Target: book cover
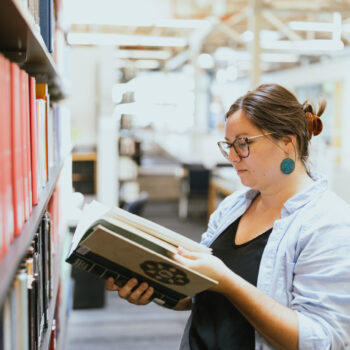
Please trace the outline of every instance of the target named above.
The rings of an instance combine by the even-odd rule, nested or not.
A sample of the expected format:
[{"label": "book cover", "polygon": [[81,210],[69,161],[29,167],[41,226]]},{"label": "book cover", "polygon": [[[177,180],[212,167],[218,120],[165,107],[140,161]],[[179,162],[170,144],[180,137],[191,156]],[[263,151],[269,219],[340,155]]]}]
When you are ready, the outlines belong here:
[{"label": "book cover", "polygon": [[19,317],[20,323],[19,327],[20,329],[19,348],[22,350],[28,350],[29,346],[29,337],[28,333],[29,329],[28,318],[28,301],[27,284],[27,280],[28,276],[24,268],[21,268],[18,273],[17,278],[19,284],[19,288],[18,293],[19,291],[20,307],[20,313]]},{"label": "book cover", "polygon": [[11,128],[11,84],[10,61],[0,54],[0,99],[1,103],[0,116],[1,129],[0,146],[1,177],[0,180],[0,215],[1,219],[0,224],[0,239],[1,245],[0,250],[0,256],[6,254],[9,245],[13,238],[14,232],[13,204],[12,195],[12,163],[11,159],[12,155]]},{"label": "book cover", "polygon": [[53,13],[53,0],[39,0],[39,14],[40,30],[41,34],[49,52],[53,52],[53,26],[54,22]]},{"label": "book cover", "polygon": [[202,274],[188,268],[175,261],[171,257],[177,250],[178,246],[194,251],[201,251],[210,254],[211,250],[204,246],[166,228],[118,208],[110,209],[95,201],[85,207],[82,219],[79,223],[73,238],[72,245],[66,261],[75,266],[104,278],[113,277],[118,285],[122,285],[133,276],[140,281],[145,281],[155,289],[153,297],[155,301],[168,307],[174,307],[179,300],[207,289],[216,284],[217,282]]},{"label": "book cover", "polygon": [[38,132],[38,165],[39,169],[38,178],[38,187],[39,195],[42,190],[45,186],[46,182],[46,162],[45,139],[45,114],[46,104],[45,100],[41,99],[37,99],[36,102],[37,110]]},{"label": "book cover", "polygon": [[21,155],[22,155],[23,184],[24,208],[25,220],[28,220],[31,210],[31,196],[30,198],[31,179],[29,165],[29,151],[28,147],[29,143],[29,126],[27,121],[29,121],[29,96],[27,95],[28,79],[28,75],[24,70],[20,70],[20,97],[21,119],[21,127],[22,149]]},{"label": "book cover", "polygon": [[12,348],[10,349],[17,349],[18,347],[18,334],[17,336],[18,325],[19,319],[18,321],[17,304],[17,297],[16,288],[17,286],[15,285],[16,281],[14,281],[14,283],[11,287],[11,288],[9,292],[10,308],[11,312],[11,342]]},{"label": "book cover", "polygon": [[3,313],[3,349],[13,349],[12,345],[12,341],[11,316],[11,310],[10,295],[7,295],[7,296],[2,307]]},{"label": "book cover", "polygon": [[29,77],[29,95],[30,117],[30,141],[31,151],[30,149],[31,157],[31,171],[32,201],[32,205],[37,205],[39,198],[38,179],[39,165],[38,159],[39,155],[38,140],[38,124],[36,106],[36,95],[35,86],[36,82],[34,77]]},{"label": "book cover", "polygon": [[45,106],[44,110],[40,110],[39,119],[40,117],[42,123],[41,128],[43,129],[42,132],[43,142],[44,160],[45,178],[45,182],[47,182],[49,177],[49,171],[48,148],[48,122],[49,106],[49,102],[48,85],[45,83],[37,83],[36,86],[36,98],[45,101]]},{"label": "book cover", "polygon": [[39,332],[38,323],[37,305],[38,301],[37,285],[37,281],[35,280],[33,270],[34,270],[32,252],[30,252],[28,258],[26,259],[27,275],[27,285],[28,307],[28,314],[29,334],[28,332],[29,340],[29,345],[30,349],[37,349],[38,347]]},{"label": "book cover", "polygon": [[30,105],[29,76],[25,70],[23,75],[24,85],[24,116],[23,114],[24,121],[23,126],[24,124],[24,130],[26,146],[26,154],[27,174],[26,172],[27,180],[27,184],[28,192],[27,190],[29,215],[31,215],[33,206],[32,199],[32,174],[31,157],[30,124]]},{"label": "book cover", "polygon": [[23,143],[21,129],[21,102],[20,95],[21,97],[20,88],[20,67],[15,63],[11,63],[11,129],[12,151],[12,181],[13,197],[14,219],[14,231],[15,235],[19,235],[24,225],[24,193],[23,189],[24,187],[23,181],[24,183],[23,173],[24,175],[22,160]]}]

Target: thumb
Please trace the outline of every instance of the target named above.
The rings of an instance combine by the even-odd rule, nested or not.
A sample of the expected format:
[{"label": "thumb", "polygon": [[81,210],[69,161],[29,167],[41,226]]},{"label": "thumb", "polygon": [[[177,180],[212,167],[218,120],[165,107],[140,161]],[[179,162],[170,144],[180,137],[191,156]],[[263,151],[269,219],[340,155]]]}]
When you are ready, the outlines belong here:
[{"label": "thumb", "polygon": [[192,260],[186,258],[178,254],[174,254],[173,256],[173,260],[174,260],[182,265],[187,266],[191,263]]},{"label": "thumb", "polygon": [[199,259],[201,254],[199,253],[190,251],[185,249],[181,247],[178,247],[177,251],[177,255],[181,255],[180,256],[188,259],[193,260]]}]

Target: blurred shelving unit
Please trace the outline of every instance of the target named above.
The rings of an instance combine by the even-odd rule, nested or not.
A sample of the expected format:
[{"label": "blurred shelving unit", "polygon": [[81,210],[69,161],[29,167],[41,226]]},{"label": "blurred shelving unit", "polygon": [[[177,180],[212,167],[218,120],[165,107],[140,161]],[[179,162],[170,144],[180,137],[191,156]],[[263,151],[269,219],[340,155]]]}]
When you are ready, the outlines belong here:
[{"label": "blurred shelving unit", "polygon": [[[55,62],[53,55],[48,50],[40,32],[40,28],[26,4],[15,0],[1,0],[0,5],[0,53],[11,61],[17,63],[19,67],[35,78],[37,82],[47,84],[51,102],[58,102],[66,96],[65,81]],[[9,246],[7,252],[0,262],[0,302],[1,310],[11,288],[21,261],[25,258],[44,215],[57,188],[63,170],[71,161],[68,152],[64,153],[49,170],[49,178],[40,194],[38,203],[33,206],[31,214],[25,223],[20,233]],[[40,342],[37,348],[45,350],[49,349],[52,334],[51,328],[55,318],[59,290],[61,262],[64,243],[63,239],[64,235],[60,233],[57,242],[50,242],[55,244],[55,249],[51,263],[52,272],[51,289],[47,312],[47,324],[40,336]],[[60,222],[59,228],[64,230],[65,225]],[[54,2],[47,1],[52,7]],[[22,322],[19,318],[17,325]],[[6,345],[0,344],[1,348]]]}]

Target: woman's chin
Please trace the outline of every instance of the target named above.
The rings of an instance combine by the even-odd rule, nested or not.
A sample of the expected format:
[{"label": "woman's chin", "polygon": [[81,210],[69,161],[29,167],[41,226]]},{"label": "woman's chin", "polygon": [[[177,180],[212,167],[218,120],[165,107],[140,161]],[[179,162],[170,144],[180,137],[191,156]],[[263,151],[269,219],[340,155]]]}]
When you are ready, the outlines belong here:
[{"label": "woman's chin", "polygon": [[244,172],[238,173],[241,182],[244,186],[252,188],[253,184],[253,183],[252,179],[248,176],[247,177],[248,173],[246,171]]}]

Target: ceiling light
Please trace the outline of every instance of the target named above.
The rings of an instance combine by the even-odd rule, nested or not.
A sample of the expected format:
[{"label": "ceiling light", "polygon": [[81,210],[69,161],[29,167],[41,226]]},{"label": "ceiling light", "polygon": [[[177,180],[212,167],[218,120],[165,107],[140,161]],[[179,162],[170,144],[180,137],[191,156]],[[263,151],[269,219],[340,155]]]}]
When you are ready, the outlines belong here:
[{"label": "ceiling light", "polygon": [[288,25],[292,30],[299,31],[309,31],[328,32],[332,32],[334,27],[333,23],[312,22],[294,21],[288,23]]},{"label": "ceiling light", "polygon": [[156,36],[138,35],[105,34],[102,33],[68,33],[67,40],[70,45],[94,45],[131,46],[147,46],[162,47],[160,46],[169,47],[183,47],[188,44],[187,39],[179,37]]},{"label": "ceiling light", "polygon": [[126,60],[122,60],[118,59],[115,64],[116,68],[120,68],[131,67],[138,69],[158,69],[160,66],[159,61],[155,60],[138,60],[134,61]]},{"label": "ceiling light", "polygon": [[201,53],[198,57],[197,63],[200,68],[205,69],[211,69],[214,67],[215,63],[213,58],[210,54],[204,53],[202,55]]},{"label": "ceiling light", "polygon": [[161,19],[163,20],[159,20],[155,21],[153,25],[157,27],[181,28],[187,28],[191,29],[191,28],[195,29],[205,27],[209,25],[211,23],[207,20],[191,19]]},{"label": "ceiling light", "polygon": [[254,35],[253,31],[249,30],[246,31],[241,34],[241,38],[243,42],[250,42],[254,39]]},{"label": "ceiling light", "polygon": [[190,50],[186,50],[181,52],[167,61],[165,65],[165,69],[169,71],[177,69],[186,63],[191,57],[191,52]]},{"label": "ceiling light", "polygon": [[226,69],[225,71],[225,69],[219,69],[218,71],[217,69],[216,75],[216,79],[218,83],[218,84],[222,84],[226,83],[227,79]]},{"label": "ceiling light", "polygon": [[191,19],[177,19],[173,18],[165,19],[154,20],[136,19],[138,20],[132,19],[104,19],[92,17],[87,20],[86,18],[78,19],[74,20],[73,24],[83,24],[106,25],[116,26],[139,27],[151,27],[176,28],[193,29],[197,29],[205,27],[209,24],[209,20]]},{"label": "ceiling light", "polygon": [[229,66],[226,70],[227,80],[231,81],[235,81],[238,77],[238,70],[236,66]]},{"label": "ceiling light", "polygon": [[237,53],[232,48],[223,46],[224,47],[221,47],[217,48],[214,54],[214,57],[216,61],[224,61],[222,62],[231,61],[235,61],[237,57]]},{"label": "ceiling light", "polygon": [[293,41],[279,40],[281,41],[267,42],[262,42],[260,46],[264,49],[284,50],[300,52],[321,52],[336,51],[344,49],[344,43],[338,39],[338,41],[332,40],[311,40]]},{"label": "ceiling light", "polygon": [[298,62],[299,57],[298,56],[297,54],[283,53],[262,53],[261,56],[261,60],[265,62],[272,62],[289,63],[293,63]]},{"label": "ceiling light", "polygon": [[117,58],[128,59],[156,59],[165,60],[171,57],[172,54],[170,50],[130,50],[118,49],[115,54],[116,59]]},{"label": "ceiling light", "polygon": [[317,22],[297,21],[293,21],[288,23],[288,25],[292,30],[301,31],[306,31],[327,32],[332,32],[339,37],[339,34],[346,29],[348,29],[346,25],[342,25],[342,18],[340,13],[338,12],[334,12],[333,15],[333,22],[329,23],[330,22]]},{"label": "ceiling light", "polygon": [[[271,30],[266,30],[264,29],[260,31],[260,35],[259,36],[261,41],[275,41],[281,38],[281,33],[277,31]],[[246,42],[250,42],[253,41],[254,37],[254,35],[253,31],[249,30],[247,30],[241,34],[241,37],[242,41]]]}]

